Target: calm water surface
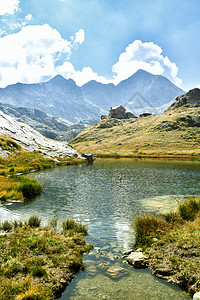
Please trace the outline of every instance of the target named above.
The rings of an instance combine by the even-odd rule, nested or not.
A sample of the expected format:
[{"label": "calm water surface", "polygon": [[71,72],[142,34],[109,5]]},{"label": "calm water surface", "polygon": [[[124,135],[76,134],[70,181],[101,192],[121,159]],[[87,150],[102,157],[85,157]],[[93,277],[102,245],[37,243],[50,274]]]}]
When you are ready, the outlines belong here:
[{"label": "calm water surface", "polygon": [[[131,248],[134,242],[134,233],[132,227],[132,223],[137,215],[148,212],[163,212],[175,208],[181,199],[194,195],[200,195],[200,162],[177,161],[120,159],[121,160],[108,159],[104,160],[96,160],[93,165],[83,165],[57,168],[45,171],[29,174],[44,185],[44,190],[41,196],[30,202],[23,204],[13,204],[6,207],[0,207],[0,216],[1,220],[17,218],[26,218],[33,214],[38,214],[46,222],[54,217],[61,221],[67,218],[72,217],[87,224],[89,228],[89,236],[86,241],[94,243],[94,250],[85,257],[86,271],[80,272],[62,295],[61,300],[72,299],[141,299],[145,300],[191,299],[188,295],[184,294],[179,288],[156,278],[147,270],[135,270],[123,262],[122,252]],[[121,278],[115,279],[111,278],[106,270],[112,265],[124,267],[125,273]],[[102,268],[102,263],[106,264],[106,268]]]}]

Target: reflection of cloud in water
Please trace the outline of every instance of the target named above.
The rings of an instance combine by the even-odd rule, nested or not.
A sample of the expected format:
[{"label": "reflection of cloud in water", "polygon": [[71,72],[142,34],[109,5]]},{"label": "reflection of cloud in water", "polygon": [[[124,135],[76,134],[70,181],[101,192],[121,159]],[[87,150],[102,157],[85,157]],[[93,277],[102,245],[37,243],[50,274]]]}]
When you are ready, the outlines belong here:
[{"label": "reflection of cloud in water", "polygon": [[133,228],[131,228],[131,227],[128,223],[124,223],[124,220],[119,220],[118,218],[114,224],[116,232],[116,234],[118,245],[122,250],[123,251],[130,249],[133,244],[134,240],[133,239],[134,236],[132,232],[133,232]]},{"label": "reflection of cloud in water", "polygon": [[150,212],[151,211],[155,212],[155,208],[157,212],[164,213],[171,210],[175,210],[180,202],[193,196],[189,195],[180,195],[176,196],[170,195],[166,195],[164,196],[159,196],[148,198],[143,199],[141,202],[141,203],[146,210],[147,208]]}]

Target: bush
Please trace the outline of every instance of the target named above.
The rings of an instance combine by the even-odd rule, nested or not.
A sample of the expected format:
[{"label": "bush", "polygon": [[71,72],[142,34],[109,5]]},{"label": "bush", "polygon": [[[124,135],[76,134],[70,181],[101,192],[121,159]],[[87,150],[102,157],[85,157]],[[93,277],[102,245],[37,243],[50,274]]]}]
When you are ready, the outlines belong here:
[{"label": "bush", "polygon": [[57,228],[58,222],[57,218],[54,218],[49,221],[49,225],[52,229],[56,230]]},{"label": "bush", "polygon": [[42,186],[38,183],[35,181],[29,181],[29,180],[26,182],[21,183],[19,187],[19,191],[21,191],[24,197],[30,199],[32,199],[37,196],[40,195],[40,194],[42,190]]},{"label": "bush", "polygon": [[150,245],[152,242],[152,240],[154,237],[159,238],[159,237],[162,233],[165,230],[169,227],[168,223],[164,220],[158,218],[155,216],[147,215],[145,216],[140,216],[136,219],[135,224],[135,237],[136,241],[135,241],[137,245],[141,244],[142,245]]},{"label": "bush", "polygon": [[166,213],[162,215],[164,219],[167,223],[172,223],[170,224],[178,223],[183,224],[184,222],[183,218],[181,216],[178,212],[169,212],[167,213]]},{"label": "bush", "polygon": [[41,221],[41,220],[38,216],[34,215],[30,217],[28,221],[28,225],[33,228],[35,228],[40,227]]},{"label": "bush", "polygon": [[64,231],[69,230],[73,230],[78,233],[81,233],[85,235],[89,232],[88,231],[87,226],[82,224],[83,223],[78,223],[73,219],[67,219],[67,220],[63,222],[63,229]]},{"label": "bush", "polygon": [[200,199],[191,198],[188,200],[186,200],[179,204],[178,209],[179,212],[181,216],[184,220],[190,221],[194,221],[194,220],[199,212],[200,212]]},{"label": "bush", "polygon": [[19,228],[17,227],[21,228],[23,226],[23,222],[19,220],[20,221],[14,220],[13,223],[14,229]]},{"label": "bush", "polygon": [[8,232],[12,230],[12,226],[13,227],[11,222],[7,221],[4,221],[2,224],[2,228],[3,230]]}]

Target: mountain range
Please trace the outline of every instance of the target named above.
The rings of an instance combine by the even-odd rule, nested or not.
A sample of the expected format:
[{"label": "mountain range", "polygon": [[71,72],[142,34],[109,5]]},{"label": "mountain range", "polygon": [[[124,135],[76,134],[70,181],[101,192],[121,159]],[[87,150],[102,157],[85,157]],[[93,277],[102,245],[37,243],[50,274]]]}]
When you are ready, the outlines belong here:
[{"label": "mountain range", "polygon": [[72,123],[76,123],[82,120],[86,120],[96,118],[100,118],[101,115],[107,113],[108,109],[113,106],[122,105],[130,111],[137,115],[143,112],[149,112],[157,114],[162,113],[173,101],[177,97],[185,92],[179,88],[166,78],[160,75],[153,75],[143,70],[139,70],[132,76],[116,85],[112,84],[103,84],[95,81],[91,81],[80,87],[71,79],[66,79],[59,74],[47,82],[32,84],[25,84],[19,83],[8,86],[4,88],[0,88],[0,102],[13,105],[36,109],[39,109],[47,114],[57,117],[60,117]]}]

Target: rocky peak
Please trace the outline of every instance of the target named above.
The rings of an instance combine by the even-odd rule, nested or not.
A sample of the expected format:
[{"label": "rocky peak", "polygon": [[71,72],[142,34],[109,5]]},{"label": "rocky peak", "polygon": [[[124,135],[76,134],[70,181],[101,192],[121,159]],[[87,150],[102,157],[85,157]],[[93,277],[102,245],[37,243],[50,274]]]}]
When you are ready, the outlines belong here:
[{"label": "rocky peak", "polygon": [[174,109],[182,106],[191,107],[200,107],[200,90],[199,88],[195,88],[189,91],[189,92],[177,97],[175,101],[169,108],[170,109]]}]

